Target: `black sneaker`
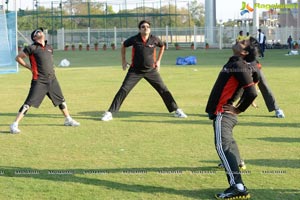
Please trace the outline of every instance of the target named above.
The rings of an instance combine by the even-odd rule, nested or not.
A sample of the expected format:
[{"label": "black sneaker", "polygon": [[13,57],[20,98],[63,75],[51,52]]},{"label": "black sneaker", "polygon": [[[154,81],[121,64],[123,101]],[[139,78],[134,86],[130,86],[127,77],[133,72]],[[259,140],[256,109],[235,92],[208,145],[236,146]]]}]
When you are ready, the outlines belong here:
[{"label": "black sneaker", "polygon": [[250,199],[250,194],[248,192],[246,187],[244,187],[244,190],[240,190],[235,186],[231,186],[222,193],[218,194],[215,195],[216,199],[223,200],[221,199],[232,200],[245,200]]},{"label": "black sneaker", "polygon": [[[242,160],[241,159],[239,166],[240,170],[246,170],[246,165],[244,161]],[[224,165],[221,163],[219,163],[218,166],[218,168],[224,168]]]}]

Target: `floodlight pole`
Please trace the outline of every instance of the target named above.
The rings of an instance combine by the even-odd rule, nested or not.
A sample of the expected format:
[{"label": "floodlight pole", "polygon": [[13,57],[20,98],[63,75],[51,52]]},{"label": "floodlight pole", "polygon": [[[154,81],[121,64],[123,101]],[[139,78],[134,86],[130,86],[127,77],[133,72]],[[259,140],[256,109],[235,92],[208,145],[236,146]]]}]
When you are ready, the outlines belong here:
[{"label": "floodlight pole", "polygon": [[297,34],[298,32],[297,39],[299,39],[300,41],[300,19],[299,21],[300,17],[300,1],[298,1],[298,12],[297,17],[298,15],[297,20],[298,18],[297,23]]},{"label": "floodlight pole", "polygon": [[[253,17],[253,30],[257,31],[255,30],[259,29],[259,25],[260,27],[259,22],[259,15],[258,8],[257,10],[254,6]],[[257,5],[256,4],[256,0],[253,0],[253,6]]]},{"label": "floodlight pole", "polygon": [[128,19],[127,12],[128,14],[127,7],[127,0],[125,0],[125,4],[126,16],[126,28],[128,28]]},{"label": "floodlight pole", "polygon": [[36,27],[38,27],[38,2],[39,4],[38,0],[35,0],[36,4],[35,3],[36,11]]},{"label": "floodlight pole", "polygon": [[213,27],[217,26],[216,25],[216,11],[215,13],[216,5],[216,0],[205,0],[205,38],[206,42],[210,43],[210,44],[215,42],[215,33]]},{"label": "floodlight pole", "polygon": [[143,0],[143,9],[144,19],[146,17],[145,10],[145,0]]},{"label": "floodlight pole", "polygon": [[91,23],[90,10],[90,1],[91,0],[87,1],[88,13],[88,27],[91,27]]},{"label": "floodlight pole", "polygon": [[162,7],[161,0],[160,1],[160,27],[162,27],[162,14],[161,16],[162,11]]},{"label": "floodlight pole", "polygon": [[[15,43],[16,47],[16,52],[18,52],[18,42],[17,38],[18,28],[18,15],[17,4],[16,0],[13,0],[15,8],[15,17],[16,21],[15,19],[16,34],[16,39]],[[19,65],[17,62],[17,67],[16,71],[19,72]]]},{"label": "floodlight pole", "polygon": [[[32,10],[32,22],[36,21],[35,20],[34,10],[35,4],[35,0],[31,1],[33,2],[32,7],[33,5]],[[32,24],[33,28],[31,29],[35,29],[33,22]]]},{"label": "floodlight pole", "polygon": [[71,43],[73,43],[73,14],[74,14],[72,5],[72,1],[70,1],[70,16],[71,30]]},{"label": "floodlight pole", "polygon": [[6,11],[8,11],[8,6],[9,0],[6,0],[5,2],[7,9],[6,7]]},{"label": "floodlight pole", "polygon": [[177,0],[175,0],[175,27],[177,27]]},{"label": "floodlight pole", "polygon": [[63,13],[62,4],[62,0],[61,0],[59,5],[61,12],[61,28],[63,28],[63,16],[62,18]]},{"label": "floodlight pole", "polygon": [[105,6],[106,6],[105,9],[105,39],[107,42],[107,29],[106,31],[107,27],[107,0]]},{"label": "floodlight pole", "polygon": [[222,42],[223,36],[222,38],[223,34],[223,28],[222,30],[223,26],[222,20],[218,21],[220,22],[219,27],[219,47],[220,51],[222,48]]},{"label": "floodlight pole", "polygon": [[53,21],[54,17],[54,14],[53,1],[51,1],[51,19],[52,29],[51,40],[52,46],[54,41],[53,42],[53,37],[54,33],[53,35],[54,31],[54,19]]}]

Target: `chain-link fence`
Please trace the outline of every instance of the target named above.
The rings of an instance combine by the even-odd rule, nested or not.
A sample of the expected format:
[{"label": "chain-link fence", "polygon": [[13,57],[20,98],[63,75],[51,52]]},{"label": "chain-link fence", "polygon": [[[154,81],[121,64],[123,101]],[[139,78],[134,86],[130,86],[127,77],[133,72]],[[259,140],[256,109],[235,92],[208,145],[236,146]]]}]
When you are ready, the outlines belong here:
[{"label": "chain-link fence", "polygon": [[[211,48],[217,48],[222,49],[231,47],[237,37],[240,30],[243,30],[245,35],[248,31],[251,36],[256,37],[257,33],[257,30],[250,27],[227,27],[219,26],[213,28],[214,37],[212,37],[214,41],[207,41],[205,34],[207,32],[206,28],[195,27],[191,28],[178,28],[174,27],[156,28],[151,29],[152,33],[153,34],[161,38],[166,44],[168,48],[173,47],[175,43],[180,45],[183,47],[188,47],[193,43],[196,48],[204,48],[206,43]],[[108,47],[113,43],[116,47],[120,47],[121,43],[126,39],[138,33],[138,29],[135,28],[129,29],[116,28],[112,29],[91,29],[66,29],[59,29],[56,34],[53,35],[46,31],[45,31],[48,42],[56,49],[63,50],[65,45],[74,46],[77,48],[81,45],[84,46],[88,44],[93,48],[94,44],[98,44],[101,48],[105,43]],[[287,42],[287,38],[291,35],[294,41],[299,42],[300,38],[296,38],[300,34],[300,30],[292,27],[286,27],[282,28],[278,27],[263,27],[262,30],[266,36],[267,47],[272,48],[274,47],[279,48],[285,48]],[[23,35],[30,40],[30,35],[31,31],[23,31],[22,34]],[[22,41],[18,42],[22,44]]]}]

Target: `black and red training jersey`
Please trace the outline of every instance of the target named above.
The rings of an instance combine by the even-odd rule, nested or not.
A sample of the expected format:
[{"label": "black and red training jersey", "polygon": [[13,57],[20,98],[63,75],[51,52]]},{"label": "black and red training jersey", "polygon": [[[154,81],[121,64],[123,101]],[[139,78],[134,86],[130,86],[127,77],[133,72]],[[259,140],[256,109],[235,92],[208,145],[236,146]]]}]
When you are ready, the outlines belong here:
[{"label": "black and red training jersey", "polygon": [[217,115],[217,113],[224,113],[223,105],[227,104],[231,102],[234,95],[238,89],[243,88],[244,92],[241,98],[238,108],[243,113],[251,104],[257,95],[251,72],[249,72],[249,63],[247,63],[241,58],[237,56],[232,56],[229,60],[223,67],[213,87],[209,97],[205,111],[208,113],[210,118],[213,119],[213,116]]},{"label": "black and red training jersey", "polygon": [[31,62],[32,78],[34,80],[42,80],[46,81],[50,79],[50,80],[55,78],[55,73],[53,63],[53,48],[49,45],[48,45],[46,40],[44,47],[42,44],[35,42],[31,45],[24,48],[23,52],[29,56],[30,64]]},{"label": "black and red training jersey", "polygon": [[143,40],[140,33],[136,35],[131,37],[124,41],[123,45],[126,47],[132,46],[132,57],[130,70],[138,72],[147,72],[152,70],[155,68],[156,56],[156,47],[163,47],[164,45],[162,41],[157,37],[151,34],[149,37],[147,41],[143,41]]}]

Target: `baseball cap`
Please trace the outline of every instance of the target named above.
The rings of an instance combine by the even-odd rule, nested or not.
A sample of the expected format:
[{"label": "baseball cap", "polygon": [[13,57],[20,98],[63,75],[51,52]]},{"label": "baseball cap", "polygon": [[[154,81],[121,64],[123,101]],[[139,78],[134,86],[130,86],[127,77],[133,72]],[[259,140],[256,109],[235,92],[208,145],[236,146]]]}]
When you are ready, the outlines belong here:
[{"label": "baseball cap", "polygon": [[43,28],[42,27],[35,29],[31,34],[31,40],[34,41],[36,41],[34,39],[35,35],[39,32],[43,32]]}]

